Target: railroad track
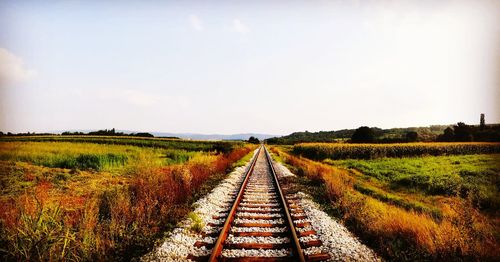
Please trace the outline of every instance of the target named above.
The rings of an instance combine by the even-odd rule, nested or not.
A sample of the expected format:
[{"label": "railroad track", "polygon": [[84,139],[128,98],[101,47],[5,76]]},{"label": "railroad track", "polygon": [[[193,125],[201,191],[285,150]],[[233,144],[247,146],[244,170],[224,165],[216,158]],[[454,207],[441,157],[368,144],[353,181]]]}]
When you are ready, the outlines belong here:
[{"label": "railroad track", "polygon": [[[288,197],[282,190],[269,153],[265,147],[261,146],[258,151],[245,175],[244,179],[238,192],[230,196],[232,204],[229,209],[213,216],[214,220],[220,222],[207,225],[215,229],[208,237],[217,237],[216,242],[197,241],[194,247],[210,249],[212,255],[200,257],[190,255],[188,258],[195,261],[320,261],[327,260],[331,257],[319,248],[322,244],[307,218],[296,198],[292,196]],[[313,249],[316,248],[316,252],[304,252],[305,249]]]}]

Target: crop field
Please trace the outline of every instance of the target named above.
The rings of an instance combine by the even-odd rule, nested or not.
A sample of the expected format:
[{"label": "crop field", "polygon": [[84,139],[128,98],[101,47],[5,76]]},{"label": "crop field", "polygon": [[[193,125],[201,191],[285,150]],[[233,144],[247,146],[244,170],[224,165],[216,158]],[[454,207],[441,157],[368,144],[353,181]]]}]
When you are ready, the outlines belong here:
[{"label": "crop field", "polygon": [[385,157],[411,157],[432,155],[430,156],[452,155],[487,154],[496,153],[500,153],[500,143],[474,143],[470,142],[454,143],[434,142],[436,143],[412,143],[378,144],[358,144],[336,143],[307,143],[297,144],[293,146],[293,153],[297,155],[301,155],[308,158],[316,160],[331,159],[335,160],[340,159],[371,159]]},{"label": "crop field", "polygon": [[300,144],[290,147],[277,146],[272,149],[273,153],[299,175],[296,182],[302,185],[302,189],[311,193],[333,215],[344,221],[346,225],[370,246],[388,259],[405,260],[495,260],[498,256],[500,229],[498,209],[500,201],[499,196],[500,154],[498,154],[498,144],[490,143],[454,143],[406,144],[346,145],[319,143],[315,144]]},{"label": "crop field", "polygon": [[125,260],[144,254],[165,231],[172,227],[189,212],[191,203],[209,190],[232,168],[245,162],[255,147],[239,142],[209,142],[173,140],[128,138],[54,137],[25,137],[3,139],[0,143],[0,235],[0,255],[3,260],[111,260],[119,258]]}]

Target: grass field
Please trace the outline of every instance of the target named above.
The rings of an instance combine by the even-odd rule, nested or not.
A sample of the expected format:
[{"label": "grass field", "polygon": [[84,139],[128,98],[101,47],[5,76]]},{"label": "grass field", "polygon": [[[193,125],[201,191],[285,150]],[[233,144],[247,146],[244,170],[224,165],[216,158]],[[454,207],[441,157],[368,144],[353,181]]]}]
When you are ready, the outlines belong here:
[{"label": "grass field", "polygon": [[[439,151],[448,153],[437,156],[427,152],[418,154],[424,156],[396,158],[379,157],[369,160],[360,159],[359,155],[353,155],[356,159],[333,160],[325,158],[320,162],[305,158],[294,149],[298,147],[273,147],[273,152],[294,171],[299,175],[296,182],[315,197],[333,215],[339,218],[364,241],[389,260],[498,260],[499,236],[498,190],[500,167],[500,154],[492,154],[452,155],[458,145],[451,145],[451,149],[442,148],[446,144],[439,144]],[[357,145],[340,147],[336,145],[315,144],[320,146],[319,150],[330,147],[340,155],[343,148],[348,149],[346,155],[354,154],[352,149],[361,148]],[[373,145],[377,152],[399,150],[400,145]],[[492,145],[480,144],[467,144],[468,148],[481,151],[488,150],[477,147]],[[312,152],[312,144],[306,144]],[[363,149],[371,146],[362,144]]]},{"label": "grass field", "polygon": [[396,203],[400,203],[406,207],[412,207],[403,199],[408,195],[425,200],[434,199],[433,196],[452,196],[471,197],[478,207],[483,210],[498,210],[500,202],[498,187],[500,183],[500,154],[486,155],[437,156],[432,156],[413,158],[385,158],[373,160],[325,160],[324,163],[357,171],[352,173],[357,179],[356,189],[361,192]]},{"label": "grass field", "polygon": [[71,137],[60,140],[33,138],[24,138],[0,142],[0,235],[1,257],[5,260],[113,260],[117,259],[126,260],[146,252],[162,234],[188,213],[194,200],[208,191],[233,167],[244,163],[242,159],[249,159],[253,147],[239,142],[207,142],[172,140],[156,146],[164,141],[146,142],[136,138],[98,138],[94,141],[90,138]]},{"label": "grass field", "polygon": [[229,152],[233,147],[242,145],[242,142],[228,141],[204,141],[184,140],[164,138],[151,138],[129,137],[97,136],[63,136],[53,135],[51,136],[36,136],[0,137],[0,142],[20,142],[24,141],[33,142],[70,142],[102,144],[113,145],[128,145],[142,147],[150,147],[166,149],[173,149],[177,150],[182,149],[190,151],[208,151]]},{"label": "grass field", "polygon": [[111,171],[114,169],[120,169],[128,166],[132,166],[145,159],[156,166],[165,166],[171,164],[180,164],[192,158],[206,153],[202,151],[190,151],[183,149],[166,149],[151,147],[142,147],[112,144],[104,146],[100,144],[73,142],[9,142],[0,144],[0,160],[26,162],[47,167],[87,170],[104,171]]}]

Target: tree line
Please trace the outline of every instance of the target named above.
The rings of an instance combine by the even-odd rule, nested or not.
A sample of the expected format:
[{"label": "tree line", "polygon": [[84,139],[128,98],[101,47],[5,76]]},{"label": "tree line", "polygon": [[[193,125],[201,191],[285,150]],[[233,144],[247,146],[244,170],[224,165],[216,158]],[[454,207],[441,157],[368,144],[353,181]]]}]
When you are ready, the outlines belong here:
[{"label": "tree line", "polygon": [[[76,136],[74,135],[83,136],[120,136],[143,137],[155,137],[152,134],[145,132],[132,133],[128,134],[121,132],[117,132],[114,127],[111,129],[106,129],[95,131],[87,132],[89,133],[75,131],[75,132],[66,131],[60,134],[63,136]],[[0,131],[0,136],[46,136],[57,135],[52,133],[37,133],[33,132],[19,133],[12,133],[10,132],[4,133]],[[170,137],[168,138],[180,139],[176,137]]]},{"label": "tree line", "polygon": [[362,126],[356,129],[345,129],[337,131],[303,132],[298,132],[285,136],[266,139],[266,142],[270,144],[293,144],[307,142],[340,142],[363,143],[395,143],[418,142],[467,142],[471,141],[488,142],[500,142],[500,124],[493,124],[485,125],[484,116],[483,114],[479,125],[468,125],[460,121],[455,125],[438,125],[427,127],[399,128],[385,129],[374,127]]},{"label": "tree line", "polygon": [[82,135],[101,136],[123,136],[144,137],[155,137],[152,134],[145,132],[132,133],[128,134],[121,132],[116,132],[115,128],[111,128],[113,129],[105,129],[96,131],[92,131],[87,133],[79,132],[69,132],[67,131],[62,133],[61,135]]}]

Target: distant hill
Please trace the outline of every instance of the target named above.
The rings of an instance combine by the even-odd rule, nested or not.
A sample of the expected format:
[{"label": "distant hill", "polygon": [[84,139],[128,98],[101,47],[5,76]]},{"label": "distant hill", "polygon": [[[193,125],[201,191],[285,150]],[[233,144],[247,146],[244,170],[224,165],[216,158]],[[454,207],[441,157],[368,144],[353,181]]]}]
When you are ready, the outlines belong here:
[{"label": "distant hill", "polygon": [[[300,132],[296,132],[286,136],[270,138],[265,140],[268,144],[292,144],[304,142],[332,142],[350,139],[356,129],[343,129],[338,131]],[[373,129],[379,140],[392,140],[401,138],[405,136],[407,132],[417,132],[420,140],[425,141],[434,141],[438,135],[442,134],[445,129],[452,125],[434,125],[427,127],[417,127],[399,128],[383,129],[374,127]]]},{"label": "distant hill", "polygon": [[257,138],[260,140],[268,139],[269,138],[276,137],[275,135],[263,134],[250,133],[236,134],[225,135],[221,134],[208,134],[186,133],[172,133],[154,132],[150,132],[156,137],[177,137],[185,139],[202,140],[248,140],[252,136]]}]

